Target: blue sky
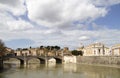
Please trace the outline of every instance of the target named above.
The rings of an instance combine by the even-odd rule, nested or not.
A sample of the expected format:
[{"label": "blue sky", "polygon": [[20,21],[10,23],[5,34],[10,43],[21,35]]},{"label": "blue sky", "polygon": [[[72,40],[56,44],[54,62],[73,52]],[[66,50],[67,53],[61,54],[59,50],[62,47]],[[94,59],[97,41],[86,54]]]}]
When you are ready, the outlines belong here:
[{"label": "blue sky", "polygon": [[107,15],[106,16],[102,18],[97,18],[99,19],[95,20],[96,23],[100,25],[104,25],[108,27],[106,28],[115,29],[120,29],[120,4],[117,4],[109,7],[109,11]]},{"label": "blue sky", "polygon": [[0,39],[1,39],[5,42],[6,46],[14,49],[19,48],[25,48],[30,46],[34,47],[38,47],[42,45],[46,46],[49,45],[57,45],[63,47],[68,47],[71,49],[75,49],[82,45],[80,44],[86,45],[97,42],[100,42],[106,44],[107,46],[111,46],[120,43],[120,15],[120,0],[0,0],[0,18],[2,19],[0,22]]}]

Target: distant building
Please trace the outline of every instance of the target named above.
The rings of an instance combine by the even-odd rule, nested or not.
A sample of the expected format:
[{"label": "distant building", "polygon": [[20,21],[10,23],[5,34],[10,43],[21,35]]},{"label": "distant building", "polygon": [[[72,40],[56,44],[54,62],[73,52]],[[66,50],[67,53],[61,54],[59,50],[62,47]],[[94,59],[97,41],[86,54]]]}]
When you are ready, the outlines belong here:
[{"label": "distant building", "polygon": [[[64,47],[63,50],[63,55],[66,56],[72,56],[72,54],[69,49],[68,47]],[[62,53],[62,52],[61,51],[61,53]]]},{"label": "distant building", "polygon": [[14,50],[10,48],[6,47],[6,50],[5,55],[14,55]]},{"label": "distant building", "polygon": [[17,49],[15,52],[16,56],[36,56],[37,55],[36,48],[24,48],[22,49]]},{"label": "distant building", "polygon": [[84,56],[108,56],[109,54],[109,48],[104,45],[105,44],[99,43],[93,43],[95,44],[91,44],[87,46],[81,48],[78,50],[82,50],[84,52],[83,55]]},{"label": "distant building", "polygon": [[115,44],[117,45],[112,46],[111,51],[111,55],[116,56],[120,56],[120,44]]},{"label": "distant building", "polygon": [[29,52],[28,55],[37,56],[38,54],[37,48],[29,48]]},{"label": "distant building", "polygon": [[58,49],[49,50],[46,48],[33,48],[29,47],[31,48],[22,48],[24,49],[18,48],[20,49],[15,50],[15,55],[18,56],[58,56],[67,55],[71,55],[71,52],[70,52],[68,47],[66,47],[63,49],[56,50]]}]

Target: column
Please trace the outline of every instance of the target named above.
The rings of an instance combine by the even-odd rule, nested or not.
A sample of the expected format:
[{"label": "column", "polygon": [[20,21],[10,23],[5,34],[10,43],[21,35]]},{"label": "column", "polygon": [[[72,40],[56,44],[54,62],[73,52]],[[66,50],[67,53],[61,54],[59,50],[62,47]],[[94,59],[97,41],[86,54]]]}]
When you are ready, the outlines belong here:
[{"label": "column", "polygon": [[119,57],[120,55],[120,47],[119,49]]}]

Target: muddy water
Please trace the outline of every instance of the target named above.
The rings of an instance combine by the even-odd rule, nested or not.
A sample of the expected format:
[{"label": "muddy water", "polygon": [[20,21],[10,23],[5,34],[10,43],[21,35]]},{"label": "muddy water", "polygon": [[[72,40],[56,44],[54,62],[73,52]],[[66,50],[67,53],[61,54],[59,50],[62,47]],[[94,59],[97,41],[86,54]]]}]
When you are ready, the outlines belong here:
[{"label": "muddy water", "polygon": [[18,64],[6,64],[4,65],[5,69],[5,70],[0,72],[0,78],[120,78],[120,68],[107,67],[101,66],[95,66],[87,65],[71,64],[52,64],[48,65],[40,64],[30,64],[26,66],[21,66]]}]

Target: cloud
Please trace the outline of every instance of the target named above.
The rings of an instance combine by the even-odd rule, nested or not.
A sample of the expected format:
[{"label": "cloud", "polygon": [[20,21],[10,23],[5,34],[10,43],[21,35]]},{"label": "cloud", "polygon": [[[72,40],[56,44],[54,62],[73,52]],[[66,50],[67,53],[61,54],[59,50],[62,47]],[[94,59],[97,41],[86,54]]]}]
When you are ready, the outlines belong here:
[{"label": "cloud", "polygon": [[89,20],[87,19],[92,20],[93,20],[99,17],[102,17],[106,15],[107,11],[105,7],[96,7],[96,6],[92,4],[94,3],[87,1],[89,0],[82,1],[84,0],[73,0],[75,1],[71,0],[46,0],[42,1],[38,0],[33,1],[29,0],[26,0],[27,7],[28,11],[28,17],[32,20],[36,22],[41,25],[43,25],[47,27],[58,27],[64,25],[64,27],[67,22],[67,25],[71,24],[75,21],[79,21],[83,22]]},{"label": "cloud", "polygon": [[91,0],[91,3],[92,1],[95,5],[104,6],[111,6],[117,4],[119,4],[120,2],[120,0]]},{"label": "cloud", "polygon": [[0,18],[4,18],[0,21],[0,25],[2,25],[0,27],[1,31],[6,31],[4,30],[13,31],[19,30],[17,31],[30,29],[34,28],[34,27],[31,23],[21,19],[21,18],[18,17],[17,21],[16,19],[15,19],[6,12],[4,11],[3,10],[1,14],[0,12]]},{"label": "cloud", "polygon": [[7,23],[9,30],[13,31],[16,30],[20,31],[21,30],[31,29],[35,27],[30,24],[30,23],[20,19],[18,20],[7,21]]},{"label": "cloud", "polygon": [[78,38],[80,39],[78,40],[85,41],[91,39],[87,36],[82,36]]},{"label": "cloud", "polygon": [[0,0],[0,9],[5,10],[12,13],[13,15],[17,15],[18,16],[22,15],[26,12],[26,8],[24,4],[24,0]]},{"label": "cloud", "polygon": [[[119,42],[120,36],[119,38],[120,33],[119,29],[110,29],[106,28],[102,25],[103,26],[95,24],[97,23],[92,22],[98,18],[105,17],[108,13],[109,6],[116,4],[120,2],[119,0],[0,0],[0,18],[3,18],[0,22],[0,39],[3,39],[7,44],[7,42],[12,45],[11,46],[18,42],[23,42],[23,43],[19,46],[20,45],[16,45],[16,47],[21,47],[22,44],[24,45],[24,40],[22,41],[18,39],[29,39],[27,40],[35,43],[31,44],[27,44],[31,46],[50,45],[54,45],[67,46],[72,48],[77,47],[80,43],[87,44],[95,42],[103,42],[109,45],[111,45]],[[21,18],[22,15],[25,18]],[[89,28],[90,26],[91,30],[87,28]]]}]

